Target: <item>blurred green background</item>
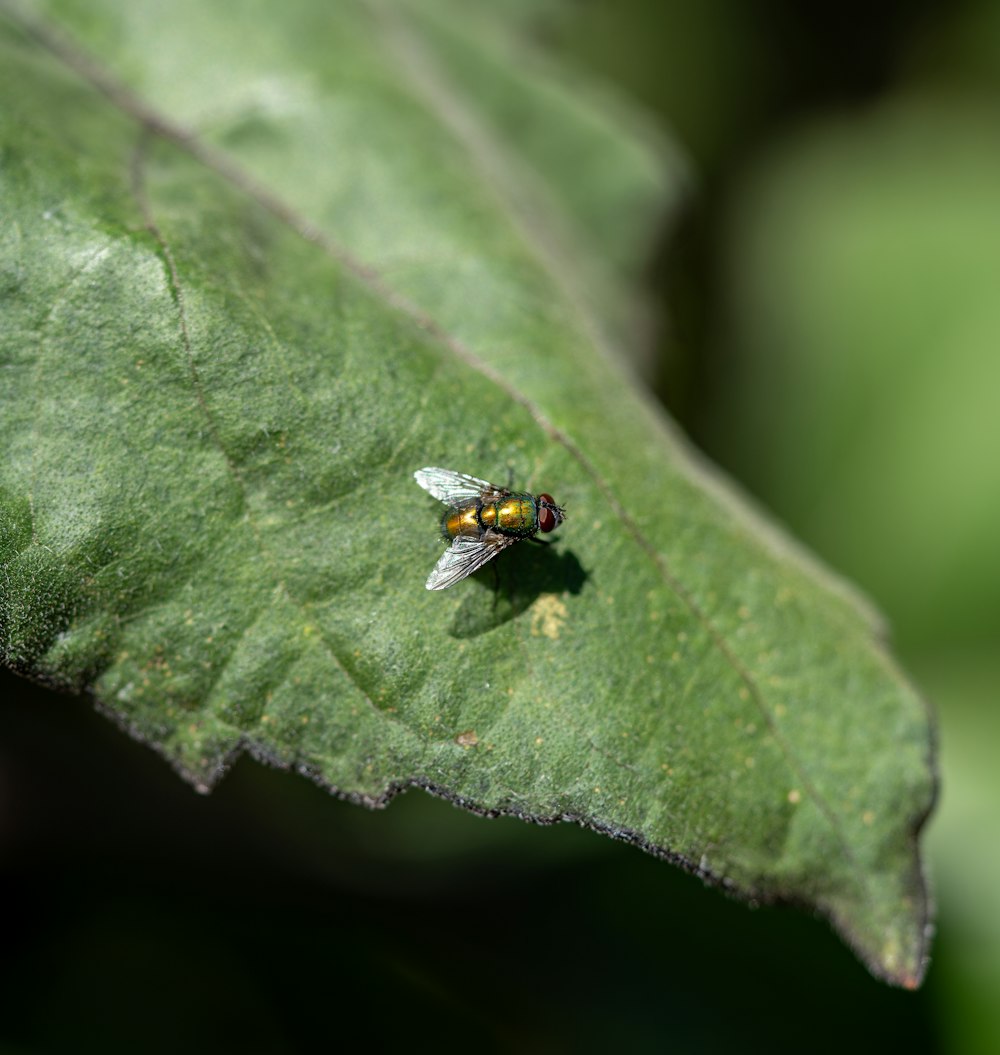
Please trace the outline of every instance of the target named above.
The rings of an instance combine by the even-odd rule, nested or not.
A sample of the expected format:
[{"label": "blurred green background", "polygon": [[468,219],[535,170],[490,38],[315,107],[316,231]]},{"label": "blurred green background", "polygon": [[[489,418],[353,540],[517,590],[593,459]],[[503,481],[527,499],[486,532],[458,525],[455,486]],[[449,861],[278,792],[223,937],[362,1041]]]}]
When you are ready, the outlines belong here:
[{"label": "blurred green background", "polygon": [[578,829],[480,820],[414,791],[376,815],[334,800],[302,779],[242,760],[212,796],[200,799],[153,756],[79,701],[56,696],[2,673],[0,721],[0,878],[6,906],[0,1045],[11,1051],[300,1050],[343,1041],[347,1022],[372,1046],[518,1051],[681,1050],[881,1050],[888,1041],[912,1051],[1000,1052],[1000,711],[1000,413],[1000,5],[988,2],[801,5],[788,0],[676,2],[521,2],[535,44],[645,106],[690,155],[694,193],[648,271],[649,294],[662,315],[647,379],[695,442],[831,565],[858,582],[886,614],[897,652],[940,715],[942,802],[926,839],[940,922],[927,983],[914,995],[876,983],[822,923],[788,910],[747,910],[643,853]]}]

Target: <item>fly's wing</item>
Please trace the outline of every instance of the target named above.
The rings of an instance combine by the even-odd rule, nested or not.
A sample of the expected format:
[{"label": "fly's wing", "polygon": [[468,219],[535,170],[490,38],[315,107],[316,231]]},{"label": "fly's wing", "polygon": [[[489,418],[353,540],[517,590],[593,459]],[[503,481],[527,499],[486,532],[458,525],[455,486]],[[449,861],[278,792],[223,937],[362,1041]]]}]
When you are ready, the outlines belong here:
[{"label": "fly's wing", "polygon": [[465,506],[490,493],[503,493],[504,488],[498,488],[486,481],[464,474],[441,468],[427,467],[415,472],[414,477],[417,483],[434,497],[450,506]]},{"label": "fly's wing", "polygon": [[455,584],[482,567],[508,546],[514,543],[518,539],[487,531],[480,539],[469,536],[459,536],[455,538],[450,547],[441,557],[427,579],[426,586],[427,590],[440,590]]}]

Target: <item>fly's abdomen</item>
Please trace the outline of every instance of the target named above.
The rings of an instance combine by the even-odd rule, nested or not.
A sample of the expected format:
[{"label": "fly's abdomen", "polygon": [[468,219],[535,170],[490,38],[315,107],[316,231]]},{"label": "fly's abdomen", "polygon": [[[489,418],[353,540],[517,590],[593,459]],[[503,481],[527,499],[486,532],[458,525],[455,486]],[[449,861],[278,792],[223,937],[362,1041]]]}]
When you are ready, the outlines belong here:
[{"label": "fly's abdomen", "polygon": [[462,509],[451,510],[445,515],[442,526],[445,537],[454,538],[461,535],[475,537],[482,535],[483,529],[479,519],[479,509],[475,504]]}]

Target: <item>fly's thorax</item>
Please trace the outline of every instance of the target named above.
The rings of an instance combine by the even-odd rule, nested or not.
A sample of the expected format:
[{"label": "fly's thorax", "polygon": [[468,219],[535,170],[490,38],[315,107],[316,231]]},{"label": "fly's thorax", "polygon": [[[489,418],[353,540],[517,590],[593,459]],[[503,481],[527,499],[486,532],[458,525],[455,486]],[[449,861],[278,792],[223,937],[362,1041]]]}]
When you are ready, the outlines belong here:
[{"label": "fly's thorax", "polygon": [[[493,527],[503,534],[518,537],[525,537],[535,534],[538,529],[537,505],[534,498],[527,494],[513,494],[493,503],[494,517]],[[485,508],[483,512],[485,522]]]}]

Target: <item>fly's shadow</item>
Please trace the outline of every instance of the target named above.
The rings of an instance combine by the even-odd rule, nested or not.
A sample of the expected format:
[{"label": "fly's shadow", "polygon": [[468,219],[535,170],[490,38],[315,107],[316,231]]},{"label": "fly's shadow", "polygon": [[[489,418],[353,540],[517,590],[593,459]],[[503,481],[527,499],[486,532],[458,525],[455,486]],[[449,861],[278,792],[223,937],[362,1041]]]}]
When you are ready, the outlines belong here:
[{"label": "fly's shadow", "polygon": [[562,593],[579,594],[589,576],[575,555],[570,551],[558,552],[555,545],[537,546],[525,543],[510,548],[495,560],[469,577],[465,583],[466,596],[455,615],[449,634],[457,639],[472,638],[488,632],[516,618],[529,609],[541,594]]}]

